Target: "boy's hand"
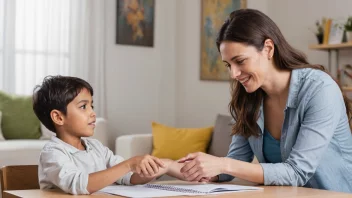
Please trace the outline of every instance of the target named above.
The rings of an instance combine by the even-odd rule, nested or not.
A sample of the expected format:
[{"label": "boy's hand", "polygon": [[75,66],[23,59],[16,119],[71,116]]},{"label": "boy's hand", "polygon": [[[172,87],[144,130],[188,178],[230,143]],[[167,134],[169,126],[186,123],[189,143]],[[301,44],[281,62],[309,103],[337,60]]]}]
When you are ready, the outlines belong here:
[{"label": "boy's hand", "polygon": [[165,168],[165,165],[161,159],[160,161],[160,159],[150,155],[145,155],[143,156],[137,156],[130,159],[131,162],[129,163],[130,169],[131,171],[136,173],[142,176],[149,177],[151,177],[155,175],[159,172],[159,167],[164,168]]},{"label": "boy's hand", "polygon": [[164,165],[164,167],[159,168],[159,170],[156,174],[149,176],[151,175],[147,176],[149,175],[144,175],[143,173],[139,174],[140,177],[144,177],[152,179],[163,175],[164,174],[166,174],[168,172],[171,165],[174,161],[169,159],[160,159]]}]

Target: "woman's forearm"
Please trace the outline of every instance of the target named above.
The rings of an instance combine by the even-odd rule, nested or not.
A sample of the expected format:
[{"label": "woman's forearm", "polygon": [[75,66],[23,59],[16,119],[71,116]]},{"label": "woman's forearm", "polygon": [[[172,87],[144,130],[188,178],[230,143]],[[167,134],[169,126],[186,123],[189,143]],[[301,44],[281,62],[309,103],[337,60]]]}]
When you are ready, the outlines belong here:
[{"label": "woman's forearm", "polygon": [[183,163],[179,163],[176,161],[172,161],[171,159],[171,163],[170,165],[167,173],[166,174],[172,177],[174,177],[180,180],[186,180],[186,179],[182,173],[181,174],[180,170],[183,166]]},{"label": "woman's forearm", "polygon": [[223,158],[224,164],[224,168],[222,172],[225,174],[228,174],[233,176],[239,178],[256,183],[261,184],[265,183],[264,182],[264,173],[261,165],[259,164],[250,163],[232,159],[230,158]]}]

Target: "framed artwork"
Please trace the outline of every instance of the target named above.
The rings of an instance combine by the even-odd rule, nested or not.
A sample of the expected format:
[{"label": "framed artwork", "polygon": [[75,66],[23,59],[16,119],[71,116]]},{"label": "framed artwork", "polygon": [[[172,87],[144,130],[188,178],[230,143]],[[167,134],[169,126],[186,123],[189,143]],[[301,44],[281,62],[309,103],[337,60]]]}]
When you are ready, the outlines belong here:
[{"label": "framed artwork", "polygon": [[238,9],[246,8],[247,4],[247,0],[202,0],[201,11],[201,51],[200,80],[208,80],[225,81],[229,80],[229,74],[221,59],[220,55],[216,46],[216,39],[218,32],[226,19],[231,12]]},{"label": "framed artwork", "polygon": [[154,20],[155,4],[154,0],[117,0],[116,29],[116,44],[135,45],[153,47],[154,39]]}]

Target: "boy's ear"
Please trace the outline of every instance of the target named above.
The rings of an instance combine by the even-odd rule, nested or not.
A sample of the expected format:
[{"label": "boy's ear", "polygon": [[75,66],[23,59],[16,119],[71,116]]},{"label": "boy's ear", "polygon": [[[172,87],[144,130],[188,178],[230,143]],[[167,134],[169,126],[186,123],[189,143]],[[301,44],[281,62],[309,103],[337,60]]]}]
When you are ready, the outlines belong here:
[{"label": "boy's ear", "polygon": [[58,110],[55,109],[51,111],[50,114],[51,118],[54,123],[55,124],[61,126],[64,124],[64,115]]}]

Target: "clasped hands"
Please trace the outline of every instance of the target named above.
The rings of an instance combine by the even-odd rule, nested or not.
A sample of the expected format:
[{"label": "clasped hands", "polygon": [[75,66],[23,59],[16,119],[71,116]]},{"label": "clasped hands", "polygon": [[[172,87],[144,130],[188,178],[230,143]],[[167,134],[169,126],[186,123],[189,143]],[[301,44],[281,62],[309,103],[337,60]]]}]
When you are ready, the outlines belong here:
[{"label": "clasped hands", "polygon": [[186,181],[199,182],[207,182],[216,181],[218,180],[217,175],[223,173],[224,165],[223,158],[218,157],[210,155],[205,153],[199,152],[195,153],[192,153],[178,160],[179,163],[183,163],[183,167],[180,169],[181,175],[182,173]]},{"label": "clasped hands", "polygon": [[138,156],[131,158],[131,163],[129,164],[130,168],[130,172],[131,171],[137,174],[141,177],[155,177],[160,175],[164,173],[168,166],[168,161],[162,160],[156,157],[149,155],[146,155],[142,156]]},{"label": "clasped hands", "polygon": [[[208,182],[217,180],[217,175],[223,173],[224,166],[223,158],[217,157],[201,152],[191,153],[184,157],[176,161],[178,167],[183,179],[187,181],[198,182]],[[136,160],[133,166],[131,166],[131,171],[136,173],[143,177],[157,177],[167,172],[174,161],[166,159],[161,159],[148,155],[140,156],[134,157]]]}]

